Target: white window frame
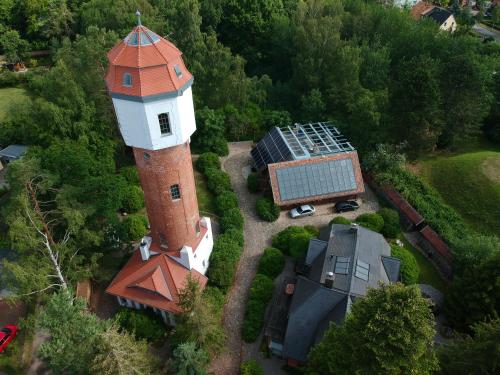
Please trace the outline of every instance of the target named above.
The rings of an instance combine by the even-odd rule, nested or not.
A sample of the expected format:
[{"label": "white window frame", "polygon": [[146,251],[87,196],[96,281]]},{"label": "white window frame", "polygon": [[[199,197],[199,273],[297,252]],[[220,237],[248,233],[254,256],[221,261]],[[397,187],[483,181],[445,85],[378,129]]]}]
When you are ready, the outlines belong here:
[{"label": "white window frame", "polygon": [[[160,131],[161,136],[167,136],[172,134],[172,128],[169,113],[167,112],[163,112],[165,113],[159,113],[158,116],[157,114]],[[164,131],[161,126],[165,126],[164,122],[162,125],[162,120],[166,117],[167,122],[166,126],[168,127],[168,132],[164,132]]]}]

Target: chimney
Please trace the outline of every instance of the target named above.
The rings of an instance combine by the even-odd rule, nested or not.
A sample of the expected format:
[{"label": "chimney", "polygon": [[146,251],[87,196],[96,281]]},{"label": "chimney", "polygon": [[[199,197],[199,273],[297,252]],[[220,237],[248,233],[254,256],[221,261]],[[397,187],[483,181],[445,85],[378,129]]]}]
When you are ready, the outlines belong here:
[{"label": "chimney", "polygon": [[327,273],[325,279],[325,284],[324,282],[325,287],[332,289],[333,288],[333,284],[335,279],[335,277],[334,273],[330,271],[330,272]]},{"label": "chimney", "polygon": [[358,229],[358,224],[356,223],[351,223],[351,226],[350,227],[353,232],[356,232]]},{"label": "chimney", "polygon": [[148,242],[146,237],[143,237],[141,241],[140,246],[141,257],[143,261],[147,261],[150,257],[150,253],[149,249],[150,245],[150,242]]}]

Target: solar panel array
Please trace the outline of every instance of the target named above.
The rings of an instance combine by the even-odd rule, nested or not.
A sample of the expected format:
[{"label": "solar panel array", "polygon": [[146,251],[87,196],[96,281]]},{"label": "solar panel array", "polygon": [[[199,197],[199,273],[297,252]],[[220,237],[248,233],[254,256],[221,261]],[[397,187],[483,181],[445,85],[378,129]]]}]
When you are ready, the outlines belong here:
[{"label": "solar panel array", "polygon": [[275,163],[292,159],[292,153],[286,142],[284,140],[279,129],[277,128],[272,128],[256,146],[252,149],[251,154],[257,169],[261,170],[267,167],[268,164]]},{"label": "solar panel array", "polygon": [[281,200],[282,201],[313,197],[352,190],[356,190],[357,188],[353,164],[351,157],[346,159],[332,160],[316,163],[277,169],[276,173]]}]

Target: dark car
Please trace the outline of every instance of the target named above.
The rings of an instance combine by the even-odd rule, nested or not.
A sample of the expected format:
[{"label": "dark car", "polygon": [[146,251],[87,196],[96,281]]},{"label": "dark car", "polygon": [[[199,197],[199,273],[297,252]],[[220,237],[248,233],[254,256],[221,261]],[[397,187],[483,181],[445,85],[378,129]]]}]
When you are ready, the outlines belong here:
[{"label": "dark car", "polygon": [[354,200],[349,200],[345,201],[340,201],[335,204],[335,211],[339,213],[358,210],[357,209],[359,208],[359,204]]}]

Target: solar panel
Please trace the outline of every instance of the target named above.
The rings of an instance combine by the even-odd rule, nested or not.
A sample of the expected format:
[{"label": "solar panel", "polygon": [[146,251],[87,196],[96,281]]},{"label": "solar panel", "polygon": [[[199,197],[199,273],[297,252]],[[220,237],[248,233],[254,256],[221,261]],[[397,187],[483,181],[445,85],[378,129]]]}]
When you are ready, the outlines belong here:
[{"label": "solar panel", "polygon": [[331,160],[317,163],[277,169],[276,173],[281,200],[283,201],[323,195],[353,190],[357,190],[357,186],[351,158],[338,160]]},{"label": "solar panel", "polygon": [[289,160],[292,154],[287,144],[284,140],[279,129],[275,127],[270,130],[250,153],[258,170],[264,169],[269,164]]}]

